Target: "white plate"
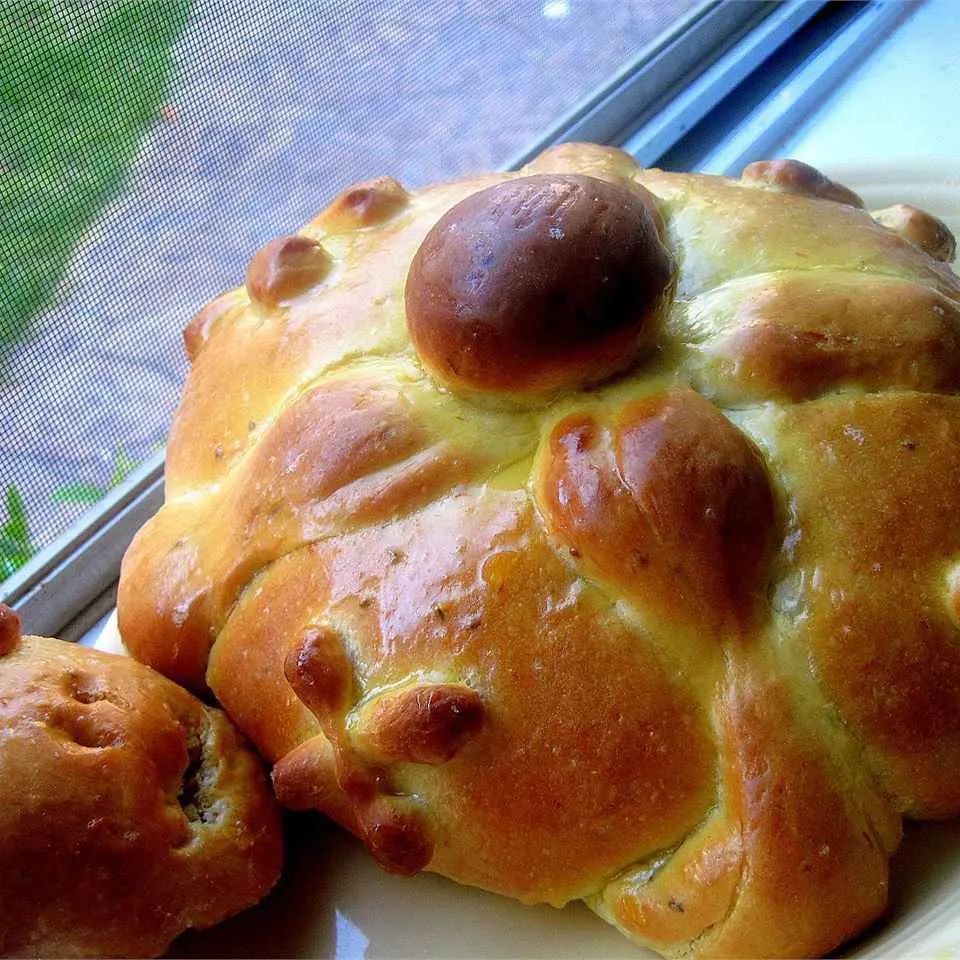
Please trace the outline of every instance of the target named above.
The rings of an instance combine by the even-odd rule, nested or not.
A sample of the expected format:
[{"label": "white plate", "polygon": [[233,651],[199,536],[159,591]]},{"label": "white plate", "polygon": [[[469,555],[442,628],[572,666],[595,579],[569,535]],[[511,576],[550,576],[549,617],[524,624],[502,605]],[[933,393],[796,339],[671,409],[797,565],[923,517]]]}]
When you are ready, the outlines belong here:
[{"label": "white plate", "polygon": [[[404,880],[384,873],[368,858],[359,842],[317,817],[300,814],[289,819],[287,868],[278,887],[264,903],[208,932],[183,935],[170,953],[179,957],[325,957],[348,960],[365,957],[418,958],[626,958],[637,960],[654,955],[634,946],[579,903],[559,911],[547,906],[529,907],[428,874]],[[846,952],[861,958],[901,957],[960,958],[960,821],[946,824],[909,825],[892,867],[891,905],[887,917]],[[949,168],[941,162],[921,162],[871,171],[832,168],[826,172],[858,191],[871,209],[906,201],[941,216],[960,234],[960,164]],[[95,643],[100,648],[122,650],[113,620]]]}]

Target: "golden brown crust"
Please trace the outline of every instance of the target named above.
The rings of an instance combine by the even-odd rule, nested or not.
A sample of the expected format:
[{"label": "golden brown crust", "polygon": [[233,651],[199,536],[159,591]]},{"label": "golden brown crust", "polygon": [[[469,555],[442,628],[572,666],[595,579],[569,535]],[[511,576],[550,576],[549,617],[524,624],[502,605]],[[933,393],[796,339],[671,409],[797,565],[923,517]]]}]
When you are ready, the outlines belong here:
[{"label": "golden brown crust", "polygon": [[[257,572],[277,557],[349,527],[373,524],[427,502],[467,478],[513,458],[513,445],[527,442],[521,431],[516,440],[490,432],[481,420],[464,429],[462,438],[447,440],[436,433],[435,393],[418,384],[388,383],[361,374],[330,379],[300,394],[277,416],[261,442],[221,485],[187,498],[139,533],[124,558],[119,603],[120,630],[133,654],[195,691],[205,689],[204,674],[211,646],[239,593]],[[221,518],[222,534],[212,541],[206,534],[212,509]]]},{"label": "golden brown crust", "polygon": [[358,751],[380,762],[443,763],[453,758],[466,743],[480,732],[486,715],[483,700],[477,692],[462,684],[442,683],[416,683],[409,688],[384,694],[374,699],[358,716]]},{"label": "golden brown crust", "polygon": [[738,404],[767,400],[800,401],[840,386],[855,384],[871,390],[892,387],[950,393],[960,388],[960,304],[925,285],[898,279],[867,278],[857,274],[835,273],[823,277],[816,272],[781,272],[731,282],[696,299],[675,329],[678,339],[695,347],[691,368],[698,386],[719,402]]},{"label": "golden brown crust", "polygon": [[731,912],[721,927],[708,933],[698,952],[703,957],[727,957],[744,953],[757,957],[819,955],[829,952],[882,912],[887,901],[889,848],[881,847],[870,824],[858,809],[858,798],[841,769],[832,768],[819,737],[810,736],[793,713],[784,681],[755,675],[748,667],[732,677],[721,704],[733,810],[739,813],[744,849],[740,878]]},{"label": "golden brown crust", "polygon": [[351,803],[338,782],[335,755],[329,740],[321,734],[317,734],[286,754],[273,767],[272,778],[277,798],[284,806],[294,810],[320,810],[347,829],[359,835],[360,828]]},{"label": "golden brown crust", "polygon": [[784,680],[774,677],[767,653],[742,649],[738,658],[731,661],[713,707],[720,728],[721,802],[698,832],[661,864],[619,878],[604,891],[599,909],[638,940],[684,953],[691,942],[697,957],[792,957],[825,954],[882,911],[887,899],[888,858],[900,836],[896,828],[870,819],[871,799],[824,748],[824,731],[796,712],[796,695]]},{"label": "golden brown crust", "polygon": [[[479,885],[530,900],[564,901],[637,857],[675,841],[701,816],[712,796],[709,734],[693,711],[693,699],[636,631],[599,612],[605,605],[558,561],[537,529],[529,506],[514,493],[475,492],[440,501],[422,514],[291,555],[267,571],[260,587],[272,597],[269,614],[248,595],[242,598],[211,663],[210,684],[220,700],[253,736],[266,730],[270,739],[258,743],[272,755],[296,747],[296,737],[281,743],[268,716],[276,701],[263,692],[281,685],[284,664],[251,648],[250,635],[296,639],[313,610],[323,610],[350,644],[354,675],[366,690],[390,689],[430,653],[431,672],[462,684],[481,670],[488,688],[476,691],[497,709],[460,751],[444,764],[396,762],[387,768],[389,795],[415,796],[433,834],[446,840],[434,849],[431,868]],[[366,738],[352,723],[369,717],[362,699],[355,710],[331,714],[312,702],[327,731],[358,764],[370,768],[361,754]],[[261,674],[259,698],[235,681],[253,654],[273,678]],[[564,786],[572,768],[589,771],[573,792]],[[454,530],[459,548],[449,553],[437,548],[448,536]],[[533,637],[524,625],[533,615],[541,620],[542,633]],[[605,679],[619,677],[614,688]]]},{"label": "golden brown crust", "polygon": [[678,293],[681,298],[693,297],[736,278],[787,270],[857,272],[871,276],[892,276],[917,281],[955,299],[960,298],[960,280],[947,266],[929,257],[915,245],[877,223],[866,211],[844,204],[823,201],[778,191],[751,189],[735,181],[695,174],[675,174],[645,169],[637,174],[638,181],[656,196],[668,215],[667,244],[683,265],[678,278]]},{"label": "golden brown crust", "polygon": [[739,825],[714,813],[666,862],[631,872],[609,884],[596,908],[624,929],[627,934],[643,942],[684,945],[699,938],[706,932],[722,923],[732,910],[743,871],[743,837]]},{"label": "golden brown crust", "polygon": [[[304,231],[333,261],[323,280],[290,301],[250,304],[241,290],[228,322],[207,324],[170,440],[167,505],[137,538],[124,563],[120,626],[132,652],[200,688],[205,682],[272,764],[276,792],[288,806],[320,809],[359,835],[388,870],[427,869],[531,902],[581,898],[639,940],[671,956],[787,956],[831,951],[882,912],[902,815],[943,816],[958,812],[960,555],[948,521],[960,508],[960,425],[957,412],[960,283],[927,237],[889,229],[860,208],[855,195],[796,163],[755,168],[743,181],[641,169],[621,150],[567,144],[540,155],[525,170],[411,191],[377,181],[346,191]],[[642,206],[677,270],[669,313],[640,352],[564,368],[539,316],[539,341],[516,315],[506,325],[510,350],[490,350],[462,384],[442,364],[452,339],[411,340],[407,322],[449,325],[451,310],[417,315],[415,261],[461,202],[489,227],[483,191],[515,198],[531,175],[540,183],[590,182],[592,190]],[[493,278],[507,310],[524,283],[508,270]],[[540,278],[559,266],[583,238],[574,231],[566,253],[537,261]],[[580,388],[635,363],[601,388]],[[583,216],[587,234],[607,220]]]},{"label": "golden brown crust", "polygon": [[[960,532],[949,520],[960,504],[960,400],[955,397],[895,393],[864,397],[838,397],[789,409],[769,427],[768,435],[792,506],[790,573],[783,589],[799,638],[830,701],[863,744],[867,760],[900,810],[917,817],[946,817],[960,812],[960,665],[960,647],[947,593],[947,575],[960,555]],[[883,477],[882,484],[850,482],[864,477]]]},{"label": "golden brown crust", "polygon": [[615,147],[590,143],[561,143],[546,149],[522,169],[523,174],[549,173],[554,174],[582,174],[631,186],[634,182],[633,178],[640,168],[635,159],[623,150]]},{"label": "golden brown crust", "polygon": [[139,659],[178,683],[198,693],[205,690],[204,674],[215,636],[214,579],[206,568],[204,552],[187,525],[192,512],[189,507],[179,511],[169,510],[157,515],[156,520],[139,531],[122,562],[118,604],[118,624],[130,651]]},{"label": "golden brown crust", "polygon": [[243,307],[243,300],[236,291],[227,291],[217,297],[195,314],[183,331],[184,346],[189,360],[192,362],[209,339],[214,325],[221,322],[235,310]]},{"label": "golden brown crust", "polygon": [[256,758],[241,744],[223,713],[205,706],[167,680],[131,660],[44,638],[27,637],[0,661],[0,782],[6,786],[0,809],[0,956],[146,956],[159,954],[185,928],[210,926],[261,899],[277,879],[282,855],[279,816]]},{"label": "golden brown crust", "polygon": [[[272,308],[247,308],[232,315],[230,323],[214,325],[208,343],[195,360],[169,438],[165,472],[168,496],[172,499],[220,481],[253,445],[281,408],[324,373],[361,355],[389,357],[399,354],[409,344],[402,309],[404,283],[409,262],[436,216],[477,188],[477,180],[436,187],[417,197],[414,204],[378,227],[340,236],[322,236],[324,246],[334,259],[334,269],[327,281],[300,299]],[[362,271],[335,269],[359,258],[365,263]],[[484,186],[503,178],[491,175],[479,182]]]},{"label": "golden brown crust", "polygon": [[725,738],[723,751],[728,768],[731,813],[738,818],[744,843],[740,877],[731,911],[720,928],[709,931],[699,945],[699,956],[718,957],[745,954],[759,957],[820,955],[829,952],[879,914],[887,904],[889,848],[880,844],[873,825],[859,808],[857,785],[849,781],[844,770],[833,765],[816,725],[796,716],[785,680],[772,678],[755,662],[746,661],[732,671],[718,706]]},{"label": "golden brown crust", "polygon": [[562,538],[585,568],[616,586],[617,591],[673,629],[688,627],[691,631],[711,636],[748,627],[756,618],[758,596],[763,593],[774,531],[774,504],[765,467],[756,449],[714,406],[689,389],[652,394],[621,407],[613,424],[604,423],[604,416],[579,413],[556,425],[541,460],[540,501],[552,531]]}]

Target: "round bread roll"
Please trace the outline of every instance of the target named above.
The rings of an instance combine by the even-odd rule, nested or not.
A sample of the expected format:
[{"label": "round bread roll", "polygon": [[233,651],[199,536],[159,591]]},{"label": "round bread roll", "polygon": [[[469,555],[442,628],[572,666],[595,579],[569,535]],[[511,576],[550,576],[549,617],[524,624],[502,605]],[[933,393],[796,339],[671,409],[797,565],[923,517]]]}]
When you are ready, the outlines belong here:
[{"label": "round bread roll", "polygon": [[258,761],[240,741],[226,717],[136,661],[47,638],[19,635],[19,625],[10,609],[0,608],[0,956],[93,957],[157,956],[186,928],[210,926],[262,899],[278,878],[283,854],[278,810]]},{"label": "round bread roll", "polygon": [[124,560],[119,602],[121,634],[134,655],[198,691],[209,688],[271,763],[278,797],[290,807],[320,809],[356,833],[389,871],[429,870],[531,903],[583,900],[635,940],[673,957],[787,957],[828,953],[882,914],[903,817],[947,818],[960,812],[960,530],[949,520],[960,508],[960,281],[942,259],[954,248],[942,225],[923,214],[870,216],[854,193],[795,160],[752,165],[742,181],[642,169],[620,150],[575,143],[548,150],[525,169],[408,192],[387,178],[344,191],[292,241],[275,242],[253,259],[245,287],[219,296],[186,329],[192,368],[167,448],[167,503],[137,537]]}]

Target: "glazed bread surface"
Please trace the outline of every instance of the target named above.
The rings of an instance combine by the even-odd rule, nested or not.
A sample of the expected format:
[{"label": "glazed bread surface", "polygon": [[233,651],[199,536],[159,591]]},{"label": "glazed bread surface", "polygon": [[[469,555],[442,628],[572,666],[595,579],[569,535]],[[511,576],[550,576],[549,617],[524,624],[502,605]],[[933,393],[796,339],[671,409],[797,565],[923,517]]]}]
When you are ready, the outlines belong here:
[{"label": "glazed bread surface", "polygon": [[278,810],[257,758],[243,745],[226,716],[136,661],[43,637],[22,637],[11,611],[0,609],[0,956],[156,956],[184,929],[208,927],[260,900],[279,877],[282,849]]},{"label": "glazed bread surface", "polygon": [[902,817],[952,817],[960,811],[960,533],[950,521],[960,508],[960,282],[949,267],[953,239],[942,222],[910,207],[869,214],[856,194],[795,160],[750,165],[741,181],[644,169],[614,148],[572,143],[548,150],[524,169],[409,192],[388,177],[349,188],[297,235],[274,241],[252,259],[245,286],[219,296],[185,331],[192,366],[167,450],[167,503],[137,537],[124,561],[119,604],[121,633],[132,654],[198,691],[209,688],[271,763],[278,797],[290,807],[321,809],[359,835],[386,869],[406,873],[426,869],[528,902],[583,900],[629,936],[671,957],[809,956],[830,952],[883,913]]}]

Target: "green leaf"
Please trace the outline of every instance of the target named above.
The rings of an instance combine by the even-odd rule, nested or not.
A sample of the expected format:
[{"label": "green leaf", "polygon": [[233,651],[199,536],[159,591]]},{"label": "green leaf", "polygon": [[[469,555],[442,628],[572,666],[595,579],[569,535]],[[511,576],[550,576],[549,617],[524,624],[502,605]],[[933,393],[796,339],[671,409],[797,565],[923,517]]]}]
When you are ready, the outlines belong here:
[{"label": "green leaf", "polygon": [[0,547],[0,581],[4,580],[13,575],[26,562],[7,554]]},{"label": "green leaf", "polygon": [[25,505],[22,497],[16,487],[8,485],[5,496],[5,502],[8,518],[0,530],[0,535],[13,541],[25,545],[29,545],[29,531]]},{"label": "green leaf", "polygon": [[90,505],[96,503],[103,498],[108,488],[97,485],[77,482],[65,485],[58,488],[52,495],[53,501],[58,503]]},{"label": "green leaf", "polygon": [[110,488],[115,487],[124,481],[129,474],[139,465],[140,461],[130,457],[121,445],[118,445],[115,451],[114,458],[113,471],[109,483]]},{"label": "green leaf", "polygon": [[0,536],[0,554],[7,557],[18,558],[22,562],[25,557],[30,555],[24,548],[23,543],[6,536]]},{"label": "green leaf", "polygon": [[0,579],[5,579],[10,576],[26,563],[36,550],[30,540],[28,521],[24,502],[17,488],[10,484],[6,490],[4,499],[7,515],[6,519],[0,527]]}]

